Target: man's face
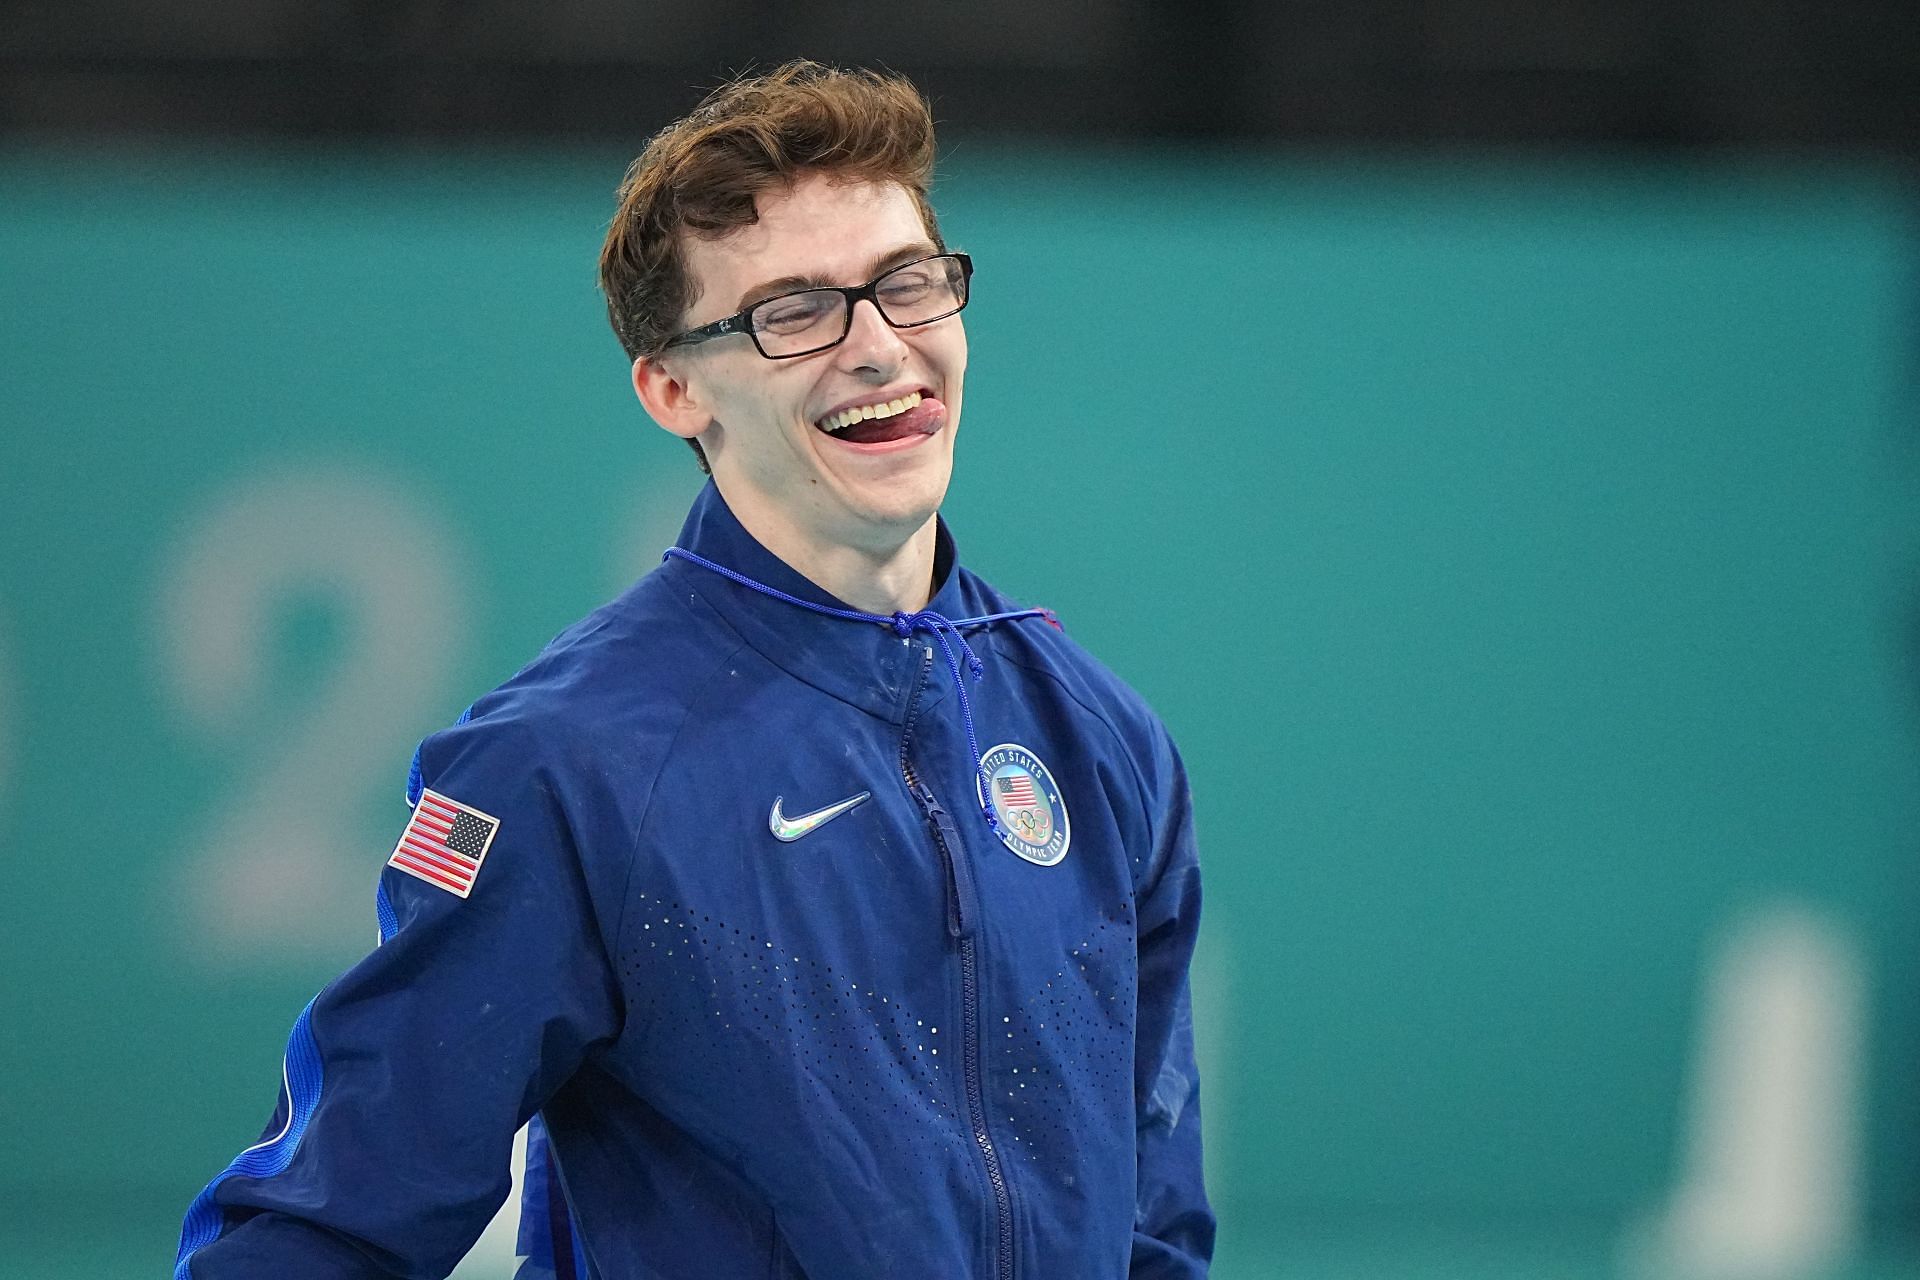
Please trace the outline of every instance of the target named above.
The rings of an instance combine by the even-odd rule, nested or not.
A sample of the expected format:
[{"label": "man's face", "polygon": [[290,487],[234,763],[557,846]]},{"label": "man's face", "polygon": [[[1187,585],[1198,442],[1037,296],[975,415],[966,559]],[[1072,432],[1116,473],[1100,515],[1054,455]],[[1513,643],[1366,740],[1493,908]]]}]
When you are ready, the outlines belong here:
[{"label": "man's face", "polygon": [[[779,526],[813,546],[848,546],[888,553],[929,522],[947,491],[968,348],[959,315],[911,329],[892,329],[867,300],[855,305],[850,331],[840,346],[785,361],[764,359],[746,336],[726,336],[662,357],[693,412],[672,429],[697,433],[717,483],[735,511],[750,528]],[[696,296],[684,318],[687,328],[705,324],[775,295],[818,285],[859,286],[895,265],[936,252],[910,194],[897,184],[836,183],[821,175],[807,175],[791,188],[759,197],[759,221],[714,241],[690,235],[685,253]],[[885,404],[918,394],[922,402],[888,425],[873,420],[835,435],[822,424],[850,408]]]}]

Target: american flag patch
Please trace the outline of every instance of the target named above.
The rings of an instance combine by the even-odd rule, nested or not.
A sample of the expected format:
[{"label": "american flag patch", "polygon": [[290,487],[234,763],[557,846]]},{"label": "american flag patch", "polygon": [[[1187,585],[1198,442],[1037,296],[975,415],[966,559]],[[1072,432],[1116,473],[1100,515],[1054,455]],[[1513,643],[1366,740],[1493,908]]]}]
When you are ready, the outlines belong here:
[{"label": "american flag patch", "polygon": [[423,789],[416,807],[387,864],[466,899],[469,895],[477,872],[498,829],[499,820],[429,789]]},{"label": "american flag patch", "polygon": [[1024,773],[1013,773],[995,779],[1001,798],[1010,808],[1035,807],[1038,803],[1032,784],[1032,779]]}]

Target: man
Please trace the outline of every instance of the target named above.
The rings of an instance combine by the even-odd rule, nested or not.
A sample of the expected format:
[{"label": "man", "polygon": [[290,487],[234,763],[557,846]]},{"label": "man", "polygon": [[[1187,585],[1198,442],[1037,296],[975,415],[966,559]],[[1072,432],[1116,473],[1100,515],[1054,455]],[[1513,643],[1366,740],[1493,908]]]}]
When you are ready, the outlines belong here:
[{"label": "man", "polygon": [[926,104],[904,80],[801,63],[727,87],[653,140],[629,172],[601,264],[610,313],[647,412],[694,446],[712,477],[667,562],[421,746],[408,798],[416,805],[378,890],[383,944],[318,996],[295,1025],[279,1114],[189,1210],[176,1277],[429,1277],[451,1269],[508,1193],[511,1136],[538,1115],[527,1208],[534,1238],[552,1226],[553,1274],[628,1277],[1192,1277],[1206,1274],[1214,1223],[1201,1186],[1199,1121],[1186,976],[1200,901],[1185,777],[1154,716],[1040,611],[1019,609],[961,567],[939,518],[961,415],[971,261],[946,249],[926,197],[934,146]]}]

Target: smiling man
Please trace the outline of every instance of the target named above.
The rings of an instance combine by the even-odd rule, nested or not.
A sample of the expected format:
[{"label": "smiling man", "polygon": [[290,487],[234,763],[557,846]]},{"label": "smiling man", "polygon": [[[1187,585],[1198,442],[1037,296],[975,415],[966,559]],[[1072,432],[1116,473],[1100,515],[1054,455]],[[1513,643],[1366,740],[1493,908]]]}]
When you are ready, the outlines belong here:
[{"label": "smiling man", "polygon": [[522,1227],[523,1277],[1087,1280],[1205,1275],[1215,1227],[1204,1193],[1187,973],[1200,907],[1187,787],[1179,756],[1151,711],[1037,609],[1021,608],[961,566],[940,517],[961,422],[972,261],[944,245],[927,196],[935,148],[926,103],[900,78],[799,64],[727,86],[652,140],[628,174],[600,264],[610,312],[648,414],[693,446],[712,476],[663,566],[575,627],[416,754],[406,822],[378,888],[382,945],[310,1003],[290,1037],[281,1103],[265,1134],[207,1187],[187,1213],[175,1279],[441,1276],[455,1264],[507,1195],[513,1133],[532,1122]]},{"label": "smiling man", "polygon": [[[755,220],[719,238],[686,237],[683,262],[696,315],[724,308],[735,313],[683,332],[655,351],[640,347],[633,368],[636,391],[657,422],[699,446],[725,503],[758,542],[813,582],[863,609],[920,609],[931,592],[936,513],[950,479],[966,363],[966,339],[957,314],[966,304],[971,260],[939,247],[923,202],[898,181],[818,170],[799,172],[754,199]],[[604,279],[619,328],[627,246],[616,237],[603,257]],[[643,167],[628,185],[623,215],[656,193]],[[872,282],[861,288],[840,287],[847,280]]]}]

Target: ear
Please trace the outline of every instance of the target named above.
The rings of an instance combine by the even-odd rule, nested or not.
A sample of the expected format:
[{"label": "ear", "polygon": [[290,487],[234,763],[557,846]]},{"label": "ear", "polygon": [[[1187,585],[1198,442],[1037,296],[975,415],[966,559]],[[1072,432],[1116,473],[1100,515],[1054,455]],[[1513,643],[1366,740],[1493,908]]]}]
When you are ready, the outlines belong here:
[{"label": "ear", "polygon": [[686,381],[667,365],[663,357],[642,357],[635,360],[632,369],[632,383],[636,394],[648,413],[660,427],[681,438],[691,440],[703,434],[712,423],[712,415],[703,408]]}]

